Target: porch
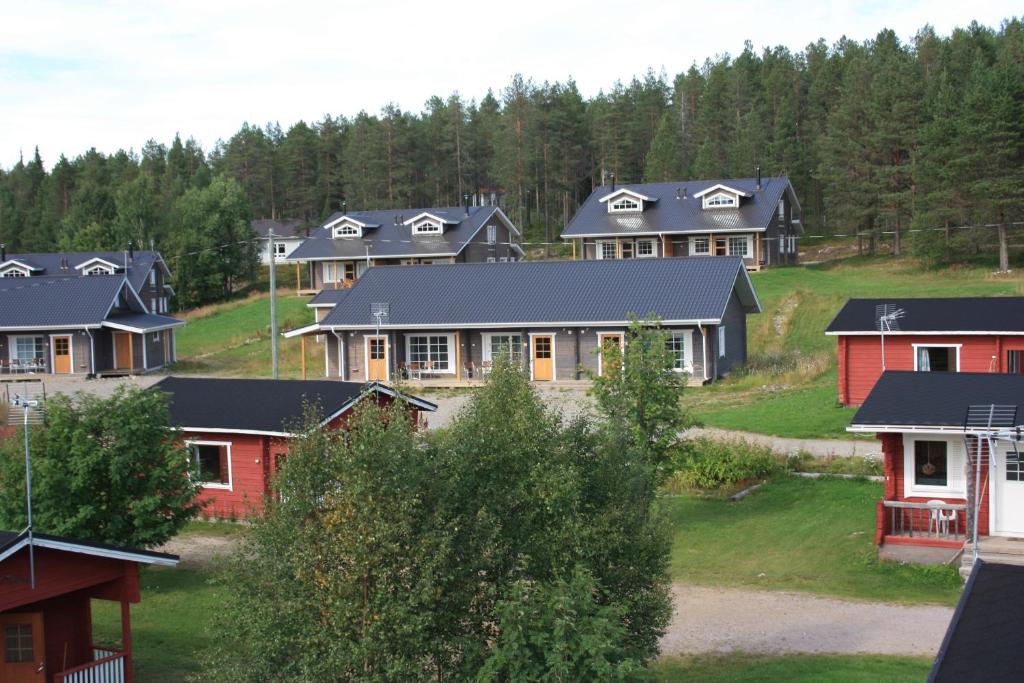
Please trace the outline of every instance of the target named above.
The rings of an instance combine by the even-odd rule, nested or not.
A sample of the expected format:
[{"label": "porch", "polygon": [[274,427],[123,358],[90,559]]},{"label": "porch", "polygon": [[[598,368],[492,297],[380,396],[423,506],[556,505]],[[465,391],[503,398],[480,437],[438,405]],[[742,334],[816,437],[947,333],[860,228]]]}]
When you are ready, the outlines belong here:
[{"label": "porch", "polygon": [[966,503],[952,503],[940,500],[921,501],[901,500],[880,500],[877,506],[876,544],[881,545],[909,545],[945,548],[960,548],[968,541],[969,532]]},{"label": "porch", "polygon": [[93,661],[72,668],[54,675],[54,683],[126,683],[130,680],[126,674],[126,660],[129,654],[122,650],[100,647],[92,645]]}]

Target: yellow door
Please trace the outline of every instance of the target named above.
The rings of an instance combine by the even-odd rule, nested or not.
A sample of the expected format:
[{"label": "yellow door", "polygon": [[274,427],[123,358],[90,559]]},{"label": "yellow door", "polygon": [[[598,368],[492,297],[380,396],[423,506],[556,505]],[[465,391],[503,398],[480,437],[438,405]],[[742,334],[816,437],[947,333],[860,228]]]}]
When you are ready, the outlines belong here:
[{"label": "yellow door", "polygon": [[553,339],[551,336],[535,336],[533,339],[533,379],[536,381],[549,381],[553,380]]},{"label": "yellow door", "polygon": [[606,350],[618,351],[617,355],[621,358],[623,339],[622,333],[615,333],[613,334],[598,334],[599,348],[599,374],[604,377],[607,371],[606,358]]},{"label": "yellow door", "polygon": [[115,369],[131,369],[132,351],[131,334],[123,332],[114,332],[115,352]]},{"label": "yellow door", "polygon": [[46,681],[44,636],[43,631],[43,618],[41,613],[25,613],[0,615],[0,646],[3,650],[3,657],[0,657],[0,683],[42,683]]},{"label": "yellow door", "polygon": [[55,373],[66,374],[72,372],[71,343],[71,336],[58,336],[52,338],[54,366],[53,370]]},{"label": "yellow door", "polygon": [[387,352],[387,338],[382,336],[380,337],[367,337],[367,380],[370,381],[376,380],[383,381],[388,381]]}]

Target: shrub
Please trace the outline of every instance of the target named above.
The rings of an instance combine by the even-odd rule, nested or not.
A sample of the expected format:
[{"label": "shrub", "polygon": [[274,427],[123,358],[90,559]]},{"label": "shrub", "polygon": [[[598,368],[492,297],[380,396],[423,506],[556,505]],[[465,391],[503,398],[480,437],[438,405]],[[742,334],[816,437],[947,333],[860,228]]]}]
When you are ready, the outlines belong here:
[{"label": "shrub", "polygon": [[831,474],[843,474],[867,476],[879,476],[884,473],[882,461],[878,458],[855,456],[847,457],[835,456],[820,458],[804,452],[786,457],[786,468],[791,471],[798,472],[813,472]]},{"label": "shrub", "polygon": [[683,441],[674,455],[675,474],[670,481],[670,489],[677,490],[690,488],[703,489],[716,489],[735,485],[741,481],[764,478],[779,472],[783,469],[778,457],[766,446],[755,445],[741,440],[716,440],[704,437]]}]

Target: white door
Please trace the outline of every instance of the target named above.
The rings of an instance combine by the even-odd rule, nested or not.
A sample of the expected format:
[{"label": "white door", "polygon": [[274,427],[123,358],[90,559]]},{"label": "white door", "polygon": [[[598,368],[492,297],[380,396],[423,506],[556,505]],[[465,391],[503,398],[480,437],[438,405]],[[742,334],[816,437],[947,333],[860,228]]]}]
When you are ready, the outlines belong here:
[{"label": "white door", "polygon": [[1002,451],[998,457],[996,470],[993,474],[995,481],[994,493],[995,513],[994,529],[996,534],[1011,536],[1024,536],[1024,460],[1017,462],[1007,457],[1007,451]]}]

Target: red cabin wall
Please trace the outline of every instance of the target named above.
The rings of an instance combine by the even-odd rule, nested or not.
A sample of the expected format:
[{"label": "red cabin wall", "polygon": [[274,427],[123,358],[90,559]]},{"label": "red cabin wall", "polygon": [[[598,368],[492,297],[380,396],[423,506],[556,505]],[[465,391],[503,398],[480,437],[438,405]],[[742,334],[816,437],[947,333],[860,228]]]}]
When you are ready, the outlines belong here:
[{"label": "red cabin wall", "polygon": [[[887,336],[885,342],[887,370],[914,370],[914,344],[961,344],[960,355],[960,372],[1005,372],[1006,351],[1013,349],[1024,350],[1024,340],[1019,337],[984,336]],[[839,377],[838,383],[839,401],[845,405],[857,406],[863,403],[881,375],[881,344],[879,336],[844,335],[838,337],[837,349]]]}]

